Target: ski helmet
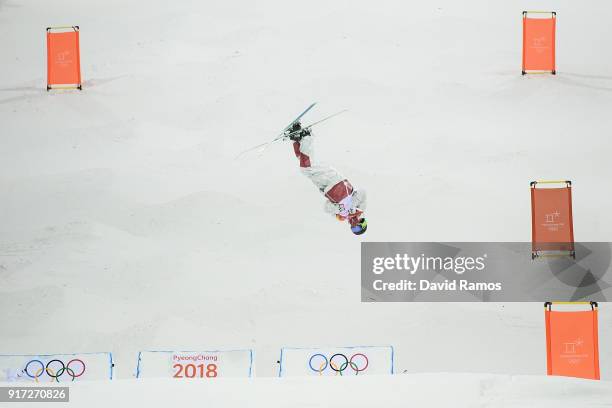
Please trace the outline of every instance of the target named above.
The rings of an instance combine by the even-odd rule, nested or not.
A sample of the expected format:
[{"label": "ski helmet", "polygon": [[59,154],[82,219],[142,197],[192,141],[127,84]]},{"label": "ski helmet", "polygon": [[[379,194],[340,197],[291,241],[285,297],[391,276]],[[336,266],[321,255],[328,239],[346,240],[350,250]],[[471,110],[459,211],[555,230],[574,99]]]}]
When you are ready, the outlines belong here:
[{"label": "ski helmet", "polygon": [[364,234],[367,230],[367,220],[364,218],[360,218],[358,222],[353,225],[352,223],[351,228],[352,232],[356,235],[359,235]]}]

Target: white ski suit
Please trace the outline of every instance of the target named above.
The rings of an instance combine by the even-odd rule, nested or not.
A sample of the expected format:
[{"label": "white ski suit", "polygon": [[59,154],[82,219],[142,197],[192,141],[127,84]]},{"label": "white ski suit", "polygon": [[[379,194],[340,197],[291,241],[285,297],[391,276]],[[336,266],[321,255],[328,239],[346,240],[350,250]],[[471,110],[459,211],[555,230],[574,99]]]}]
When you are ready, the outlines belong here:
[{"label": "white ski suit", "polygon": [[366,207],[366,192],[362,189],[354,189],[350,182],[344,177],[334,168],[328,165],[314,162],[313,157],[314,152],[313,139],[312,135],[306,135],[299,142],[295,141],[293,144],[295,154],[300,162],[300,168],[303,174],[310,179],[325,196],[327,198],[324,208],[326,212],[344,218],[350,217],[353,214],[363,212]]}]

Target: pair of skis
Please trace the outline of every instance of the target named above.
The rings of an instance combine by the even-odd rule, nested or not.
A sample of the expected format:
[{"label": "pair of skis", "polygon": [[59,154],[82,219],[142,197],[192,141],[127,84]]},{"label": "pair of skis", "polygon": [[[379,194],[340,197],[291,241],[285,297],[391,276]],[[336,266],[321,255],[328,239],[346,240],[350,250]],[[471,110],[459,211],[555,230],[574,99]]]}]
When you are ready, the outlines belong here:
[{"label": "pair of skis", "polygon": [[245,154],[252,151],[258,150],[262,153],[272,144],[278,141],[289,137],[304,130],[307,130],[316,125],[331,118],[347,111],[346,109],[335,113],[315,122],[308,125],[295,132],[289,132],[290,129],[292,129],[295,123],[299,123],[302,117],[314,107],[318,103],[314,102],[309,106],[301,113],[290,123],[283,130],[280,134],[273,139],[267,142],[259,144],[241,152],[236,158],[239,158]]}]

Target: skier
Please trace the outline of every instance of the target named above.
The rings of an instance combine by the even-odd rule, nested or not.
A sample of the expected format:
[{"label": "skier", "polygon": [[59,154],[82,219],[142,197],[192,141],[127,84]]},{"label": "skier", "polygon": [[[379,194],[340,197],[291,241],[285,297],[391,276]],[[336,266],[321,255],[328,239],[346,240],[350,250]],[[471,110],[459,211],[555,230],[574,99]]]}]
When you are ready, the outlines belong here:
[{"label": "skier", "polygon": [[352,231],[355,235],[361,235],[367,231],[367,220],[362,216],[366,206],[366,192],[362,189],[354,189],[350,182],[331,166],[313,162],[313,138],[310,127],[303,128],[297,120],[285,133],[285,138],[293,141],[294,153],[299,160],[301,172],[312,181],[326,198],[325,211],[335,216],[340,221],[348,221]]}]

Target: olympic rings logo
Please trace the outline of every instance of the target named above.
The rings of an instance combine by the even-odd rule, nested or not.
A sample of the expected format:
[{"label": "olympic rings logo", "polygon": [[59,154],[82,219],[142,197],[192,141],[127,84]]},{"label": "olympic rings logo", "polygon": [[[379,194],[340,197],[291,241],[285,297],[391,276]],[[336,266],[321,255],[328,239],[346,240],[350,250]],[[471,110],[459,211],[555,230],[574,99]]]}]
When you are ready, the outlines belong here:
[{"label": "olympic rings logo", "polygon": [[[309,367],[313,372],[318,372],[321,376],[328,367],[338,375],[343,375],[343,372],[349,368],[357,375],[367,369],[369,365],[368,357],[364,354],[358,353],[353,354],[350,358],[341,353],[333,354],[329,359],[323,354],[318,353],[311,356],[308,363]],[[318,364],[315,360],[319,360]]]},{"label": "olympic rings logo", "polygon": [[71,360],[66,365],[63,361],[56,359],[51,360],[45,364],[40,360],[35,359],[28,362],[23,371],[27,376],[33,379],[37,382],[39,382],[39,378],[43,376],[45,373],[50,377],[52,381],[60,382],[59,378],[66,374],[74,380],[84,374],[86,369],[86,364],[80,359],[76,358]]}]

